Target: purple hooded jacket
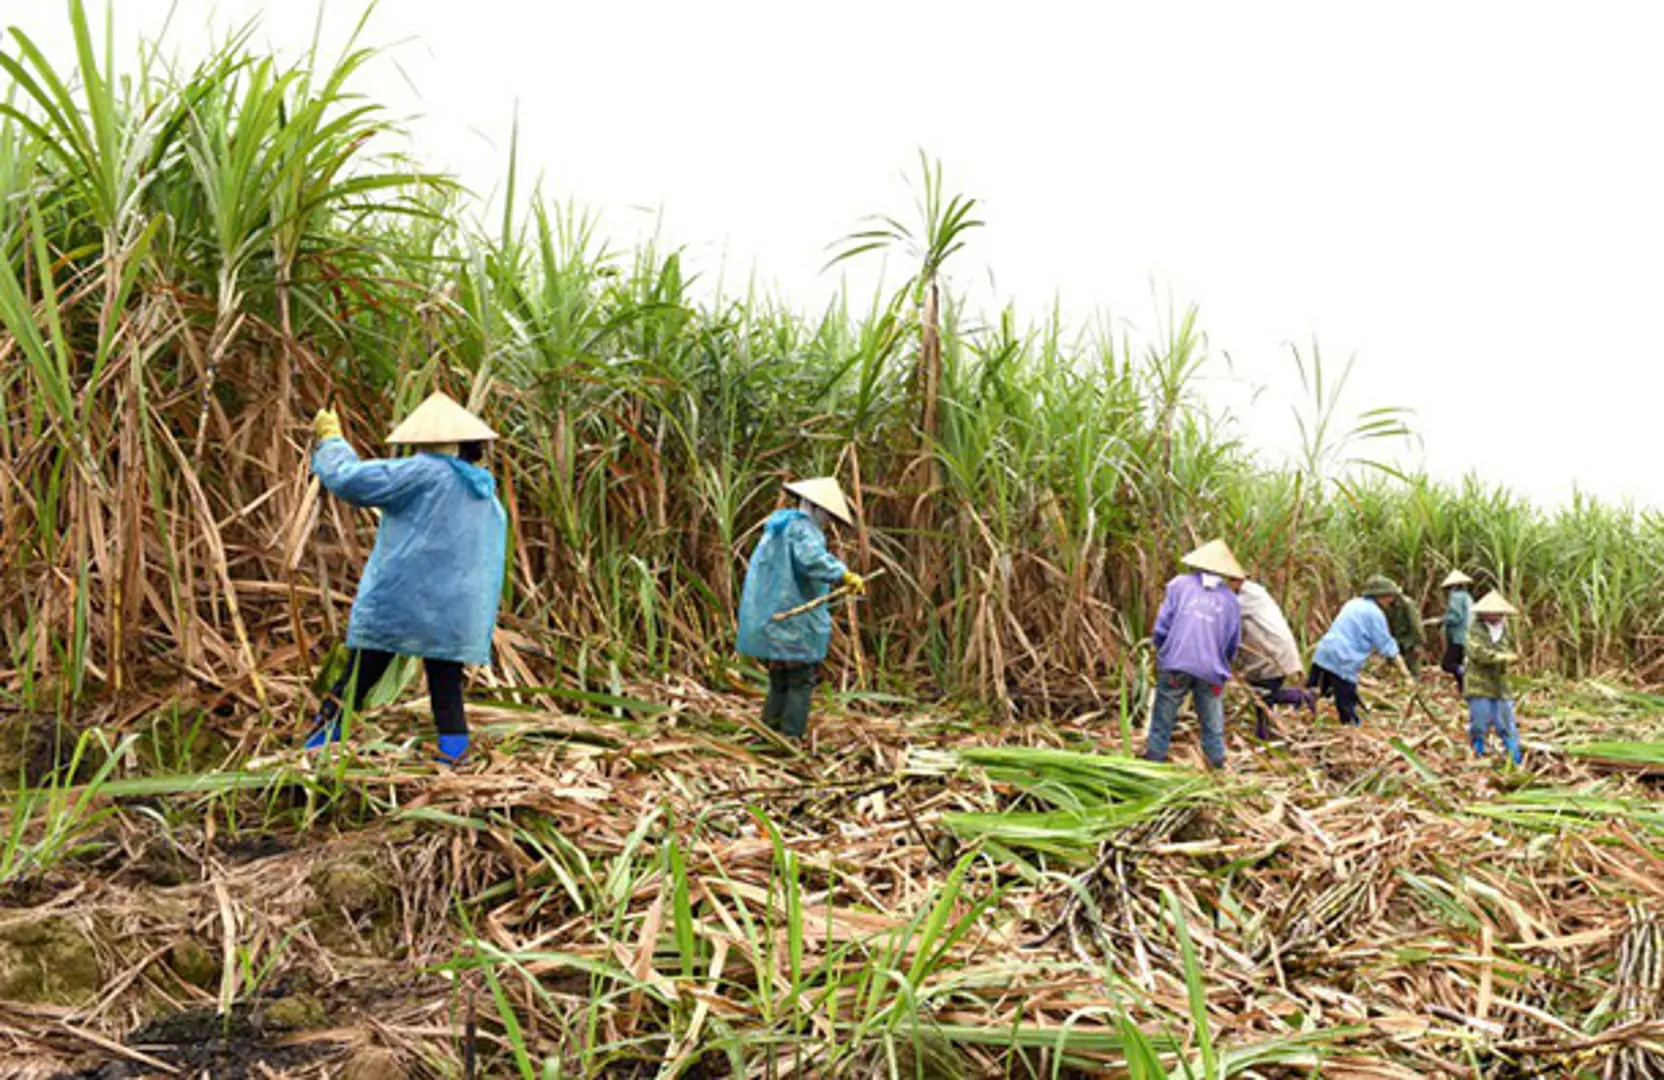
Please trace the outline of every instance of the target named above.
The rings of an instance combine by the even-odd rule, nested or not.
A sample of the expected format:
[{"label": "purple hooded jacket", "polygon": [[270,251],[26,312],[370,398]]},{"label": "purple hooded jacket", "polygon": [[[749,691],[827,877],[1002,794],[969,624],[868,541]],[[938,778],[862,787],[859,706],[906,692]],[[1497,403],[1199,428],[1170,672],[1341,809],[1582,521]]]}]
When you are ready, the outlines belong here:
[{"label": "purple hooded jacket", "polygon": [[1157,650],[1158,671],[1184,673],[1215,686],[1222,686],[1228,679],[1233,661],[1239,648],[1241,619],[1238,599],[1227,583],[1220,581],[1213,589],[1204,586],[1200,572],[1186,572],[1170,581],[1152,634]]}]

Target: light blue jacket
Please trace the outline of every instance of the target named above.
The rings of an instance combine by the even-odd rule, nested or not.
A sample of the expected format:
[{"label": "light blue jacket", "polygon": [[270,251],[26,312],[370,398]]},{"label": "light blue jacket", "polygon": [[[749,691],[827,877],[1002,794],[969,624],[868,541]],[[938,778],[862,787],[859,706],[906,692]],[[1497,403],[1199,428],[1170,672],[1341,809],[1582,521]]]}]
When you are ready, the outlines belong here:
[{"label": "light blue jacket", "polygon": [[1463,646],[1467,645],[1469,624],[1471,616],[1472,598],[1466,589],[1459,587],[1451,590],[1442,622],[1444,635],[1448,644]]},{"label": "light blue jacket", "polygon": [[1315,664],[1348,681],[1356,682],[1364,664],[1372,652],[1390,659],[1399,656],[1399,647],[1391,634],[1386,616],[1377,602],[1369,597],[1358,597],[1347,602],[1315,649],[1313,659]]},{"label": "light blue jacket", "polygon": [[771,616],[825,595],[847,573],[846,565],[828,552],[823,534],[810,516],[797,508],[775,511],[765,522],[763,533],[749,563],[739,608],[737,649],[741,654],[758,659],[798,663],[818,663],[825,659],[830,643],[832,620],[826,605],[776,623]]},{"label": "light blue jacket", "polygon": [[508,524],[490,473],[452,456],[424,452],[408,458],[362,461],[342,438],[324,439],[313,454],[313,469],[326,489],[355,506],[380,508],[382,515],[373,551],[365,567],[352,610],[347,641],[349,647],[487,666],[504,576]]}]

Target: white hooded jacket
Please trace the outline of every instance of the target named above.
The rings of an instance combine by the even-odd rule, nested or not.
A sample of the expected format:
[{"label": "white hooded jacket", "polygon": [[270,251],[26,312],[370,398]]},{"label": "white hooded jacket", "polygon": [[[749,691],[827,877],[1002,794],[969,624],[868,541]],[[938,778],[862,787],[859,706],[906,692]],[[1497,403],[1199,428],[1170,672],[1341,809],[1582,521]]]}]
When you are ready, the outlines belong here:
[{"label": "white hooded jacket", "polygon": [[1238,596],[1242,623],[1242,644],[1237,663],[1239,677],[1249,681],[1296,677],[1303,672],[1298,646],[1291,629],[1277,603],[1263,586],[1252,580],[1243,584]]}]

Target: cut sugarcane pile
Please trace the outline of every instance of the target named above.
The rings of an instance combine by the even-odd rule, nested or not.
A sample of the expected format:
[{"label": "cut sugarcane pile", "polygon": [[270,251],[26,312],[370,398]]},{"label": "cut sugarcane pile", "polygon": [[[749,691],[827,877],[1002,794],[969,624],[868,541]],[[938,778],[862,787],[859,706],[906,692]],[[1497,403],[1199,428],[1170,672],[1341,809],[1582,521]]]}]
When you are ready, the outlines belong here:
[{"label": "cut sugarcane pile", "polygon": [[[0,1068],[84,1076],[108,1062],[235,1075],[224,1062],[261,1062],[275,1075],[327,1075],[372,1058],[401,1075],[456,1075],[471,1053],[481,1076],[512,1075],[557,1059],[568,1075],[655,1075],[666,1060],[692,1075],[944,1075],[1049,1075],[1050,1064],[1152,1075],[1150,1063],[1262,1076],[1658,1075],[1664,1059],[1664,819],[1646,771],[1606,768],[1613,754],[1645,757],[1659,721],[1590,703],[1576,688],[1535,691],[1522,705],[1528,759],[1523,771],[1471,759],[1454,699],[1431,698],[1442,726],[1406,714],[1387,683],[1361,731],[1283,716],[1281,741],[1262,747],[1233,719],[1229,772],[1205,774],[1186,720],[1170,767],[1123,756],[1117,717],[999,728],[927,713],[840,712],[817,723],[814,753],[798,756],[750,729],[755,702],[667,685],[580,712],[482,707],[478,715],[494,753],[459,774],[436,773],[393,740],[421,720],[394,710],[372,718],[358,758],[338,773],[284,763],[208,777],[110,775],[94,802],[113,811],[85,837],[104,844],[14,880],[0,915],[0,988]],[[17,973],[17,941],[57,941],[68,929],[90,949],[95,991],[68,1005]],[[168,1020],[219,1012],[215,1037],[170,1042]],[[1608,743],[1592,761],[1562,751],[1571,736]]]}]

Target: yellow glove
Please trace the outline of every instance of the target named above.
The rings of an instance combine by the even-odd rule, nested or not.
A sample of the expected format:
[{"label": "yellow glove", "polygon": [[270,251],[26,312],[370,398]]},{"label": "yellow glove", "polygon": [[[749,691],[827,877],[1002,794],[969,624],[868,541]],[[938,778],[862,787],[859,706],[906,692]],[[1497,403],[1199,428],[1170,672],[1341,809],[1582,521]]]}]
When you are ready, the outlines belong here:
[{"label": "yellow glove", "polygon": [[1495,659],[1504,664],[1510,664],[1518,661],[1518,654],[1511,652],[1503,652],[1495,654]]},{"label": "yellow glove", "polygon": [[314,418],[313,427],[316,439],[321,442],[326,439],[342,437],[343,432],[338,415],[331,409],[322,409],[317,412]]},{"label": "yellow glove", "polygon": [[843,588],[850,594],[854,596],[864,596],[866,591],[866,583],[863,577],[851,571],[846,571],[841,581]]}]

